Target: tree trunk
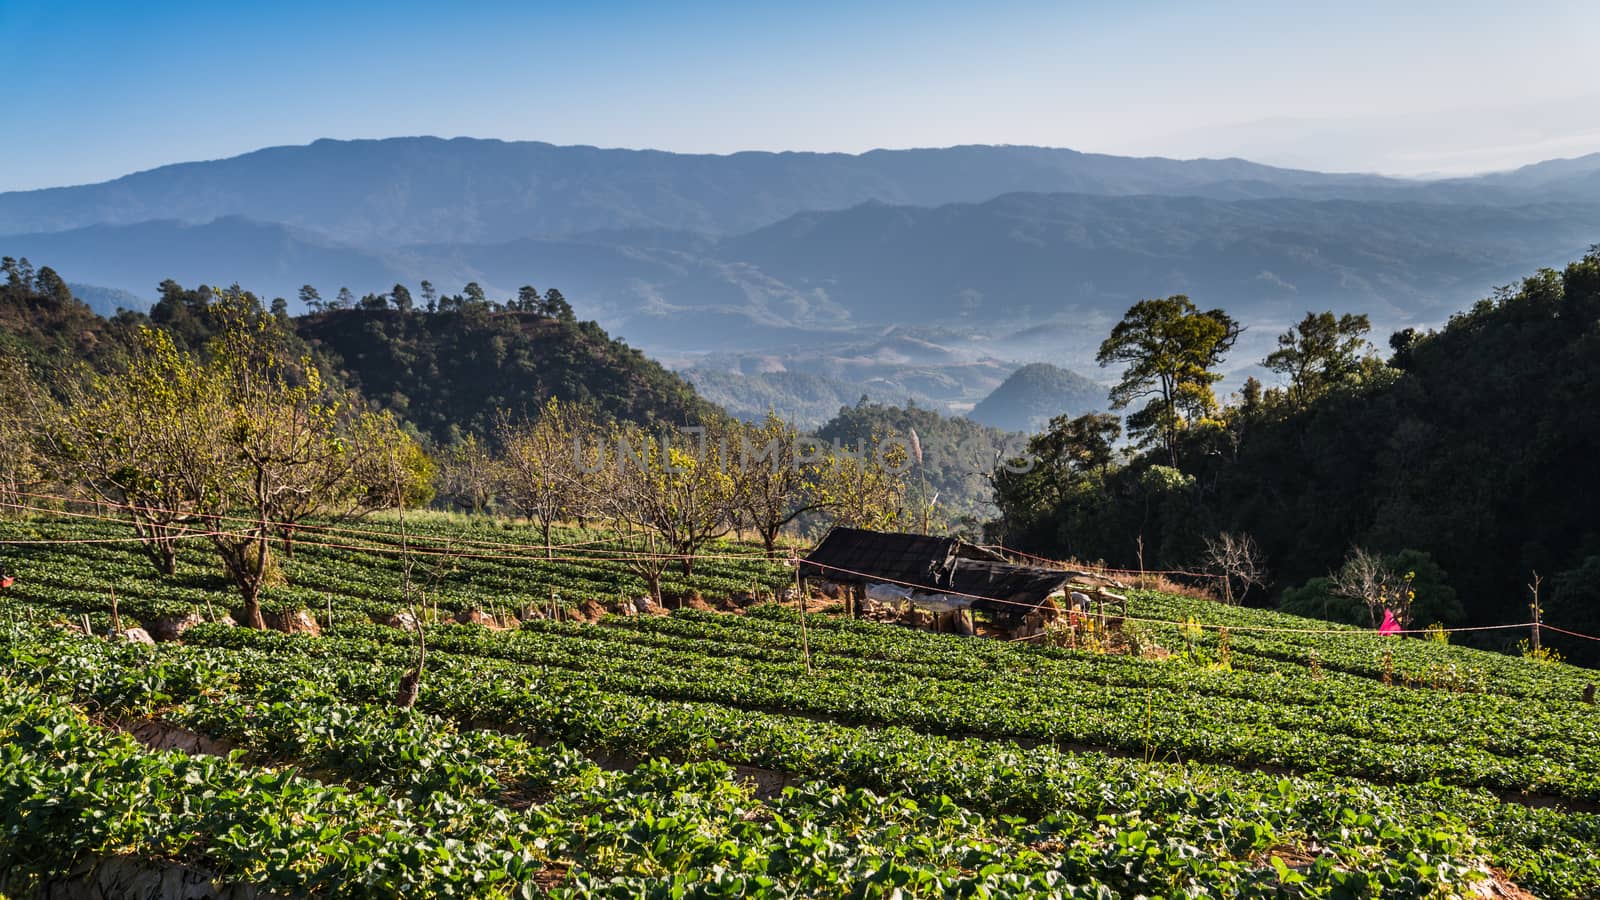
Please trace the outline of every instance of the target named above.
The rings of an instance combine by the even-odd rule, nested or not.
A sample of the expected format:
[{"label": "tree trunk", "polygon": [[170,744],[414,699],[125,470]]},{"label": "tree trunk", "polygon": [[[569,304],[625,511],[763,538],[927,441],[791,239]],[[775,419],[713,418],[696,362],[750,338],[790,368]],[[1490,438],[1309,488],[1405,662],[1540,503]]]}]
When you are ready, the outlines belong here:
[{"label": "tree trunk", "polygon": [[244,621],[239,624],[245,627],[261,630],[266,628],[259,601],[260,585],[258,579],[246,584],[241,584],[241,593],[244,599]]}]

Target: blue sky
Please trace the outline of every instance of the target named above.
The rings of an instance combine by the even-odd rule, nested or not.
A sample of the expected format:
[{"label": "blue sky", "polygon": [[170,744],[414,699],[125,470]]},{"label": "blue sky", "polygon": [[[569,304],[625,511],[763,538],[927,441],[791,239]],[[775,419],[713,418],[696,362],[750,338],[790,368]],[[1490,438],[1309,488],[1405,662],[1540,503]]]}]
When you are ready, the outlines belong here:
[{"label": "blue sky", "polygon": [[334,138],[437,134],[711,152],[757,149],[860,150],[965,143],[1026,143],[1145,155],[1240,155],[1290,165],[1412,174],[1478,171],[1600,150],[1600,80],[1591,61],[1600,41],[1600,4],[1563,2],[1407,4],[1349,0],[1341,4],[1163,2],[811,3],[373,3],[229,3],[0,0],[0,83],[6,88],[8,133],[0,140],[0,191],[100,180],[165,163],[227,156],[264,146]]}]

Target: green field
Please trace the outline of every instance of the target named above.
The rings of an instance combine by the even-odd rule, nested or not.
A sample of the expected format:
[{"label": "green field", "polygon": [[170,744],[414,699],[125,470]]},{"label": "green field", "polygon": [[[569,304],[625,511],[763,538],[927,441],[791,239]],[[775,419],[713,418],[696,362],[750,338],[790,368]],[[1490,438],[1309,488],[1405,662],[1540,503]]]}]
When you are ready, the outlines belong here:
[{"label": "green field", "polygon": [[[427,671],[415,710],[392,708],[397,682],[414,663],[414,636],[373,622],[397,610],[402,565],[395,519],[304,536],[267,608],[305,607],[333,624],[317,637],[206,624],[154,647],[83,637],[52,622],[109,627],[113,587],[123,626],[192,611],[216,620],[233,604],[226,584],[199,542],[191,542],[178,577],[163,580],[124,542],[120,526],[91,520],[0,521],[0,541],[89,541],[4,546],[20,582],[0,597],[0,894],[23,897],[65,877],[123,877],[142,866],[178,867],[285,896],[860,897],[1489,896],[1510,886],[1549,898],[1600,896],[1600,712],[1581,700],[1592,671],[1140,591],[1130,605],[1145,657],[930,634],[825,615],[765,604],[738,615],[689,610],[579,622],[531,619],[505,632],[449,623],[427,626]],[[642,582],[613,559],[604,533],[565,529],[549,562],[531,529],[455,517],[411,517],[406,542],[439,612],[512,612],[640,595]],[[773,594],[792,583],[793,571],[731,542],[713,548],[691,578],[669,577],[668,594]]]}]

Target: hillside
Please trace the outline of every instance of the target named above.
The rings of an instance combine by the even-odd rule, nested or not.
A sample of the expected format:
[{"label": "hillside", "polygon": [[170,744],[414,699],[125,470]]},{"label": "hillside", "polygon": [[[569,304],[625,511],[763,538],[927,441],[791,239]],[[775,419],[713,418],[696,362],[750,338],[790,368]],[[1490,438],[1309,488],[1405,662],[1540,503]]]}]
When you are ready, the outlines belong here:
[{"label": "hillside", "polygon": [[913,505],[937,502],[931,520],[961,523],[970,533],[994,513],[992,488],[988,479],[997,459],[1012,457],[1020,448],[1019,436],[960,417],[947,417],[934,410],[910,404],[900,406],[863,400],[839,408],[834,416],[814,431],[820,440],[846,448],[869,447],[874,436],[901,442],[909,449],[914,441],[923,450],[923,460],[911,468],[908,476]]},{"label": "hillside", "polygon": [[620,341],[612,339],[595,323],[556,319],[532,313],[472,309],[432,313],[357,309],[325,312],[298,318],[293,327],[314,349],[328,357],[349,382],[381,407],[390,408],[439,442],[467,434],[487,435],[498,412],[533,413],[550,398],[591,406],[603,417],[643,422],[690,423],[712,410],[685,381]]},{"label": "hillside", "polygon": [[966,322],[987,329],[1002,323],[1090,320],[1097,315],[1117,316],[1137,299],[1180,292],[1215,299],[1237,315],[1283,320],[1311,306],[1361,309],[1382,320],[1439,320],[1489,286],[1582,252],[1600,233],[1600,205],[1559,203],[1508,208],[1282,199],[1231,201],[1159,196],[1105,197],[1063,194],[1012,194],[981,203],[922,208],[873,204],[838,212],[806,213],[719,244],[719,255],[753,265],[798,292],[817,289],[860,321]]},{"label": "hillside", "polygon": [[[1600,890],[1599,723],[1579,697],[1592,672],[1148,592],[1134,592],[1129,622],[1077,649],[937,635],[812,613],[803,633],[796,610],[766,604],[733,616],[702,611],[590,618],[639,586],[598,548],[550,562],[524,552],[536,532],[483,519],[436,518],[409,526],[416,553],[469,541],[475,552],[451,565],[426,612],[427,670],[412,710],[394,709],[395,686],[415,660],[416,637],[392,626],[403,562],[391,519],[305,537],[274,594],[275,609],[315,608],[322,632],[290,635],[209,624],[228,600],[203,552],[185,550],[176,592],[124,544],[33,546],[14,557],[21,579],[0,601],[11,627],[0,632],[0,731],[10,740],[0,804],[16,811],[7,892],[26,891],[73,865],[218,871],[245,885],[291,878],[308,894],[350,885],[372,869],[417,895],[631,896],[665,888],[692,893],[717,866],[719,891],[745,897],[850,896],[868,890],[886,872],[941,895],[1046,896],[1487,896],[1592,897]],[[709,599],[781,587],[793,576],[740,544],[722,544],[697,583]],[[35,622],[111,624],[105,584],[117,583],[122,626],[192,614],[180,641],[147,647],[86,637]],[[122,527],[46,517],[6,526],[30,539],[106,539]],[[236,849],[182,838],[226,820],[245,841]],[[499,624],[513,613],[526,621],[509,631],[441,622],[446,615]],[[79,828],[83,816],[121,822],[115,834]],[[43,788],[57,798],[47,815],[27,799]],[[595,532],[565,531],[563,543],[594,546]],[[556,590],[567,621],[549,620]]]},{"label": "hillside", "polygon": [[[159,280],[170,276],[186,283],[245,283],[265,296],[291,298],[307,282],[329,295],[344,285],[360,294],[427,279],[443,286],[475,281],[501,296],[528,282],[563,285],[602,324],[652,352],[738,353],[863,340],[887,326],[913,323],[988,336],[1055,328],[1096,332],[1142,297],[1179,292],[1226,302],[1228,310],[1271,331],[1308,308],[1358,309],[1391,326],[1440,321],[1487,289],[1582,251],[1600,234],[1600,205],[1561,202],[1517,207],[1284,199],[1229,201],[1190,197],[1012,194],[979,203],[924,207],[875,204],[833,212],[805,212],[758,230],[716,239],[639,229],[468,244],[437,243],[366,248],[343,244],[307,229],[234,218],[193,225],[164,221],[0,237],[0,253],[49,260],[79,281],[152,298]],[[1082,366],[1093,349],[1070,336],[1051,353],[1009,354],[1002,345],[989,348],[996,357]]]},{"label": "hillside", "polygon": [[22,360],[38,371],[66,362],[80,361],[98,365],[115,356],[120,345],[119,328],[108,322],[73,294],[71,287],[51,267],[43,266],[36,271],[23,260],[5,257],[4,281],[0,286],[0,355]]},{"label": "hillside", "polygon": [[[1405,331],[1390,341],[1390,364],[1301,408],[1278,394],[1257,394],[1221,414],[1225,428],[1193,428],[1178,448],[1179,472],[1170,471],[1165,454],[1151,454],[1040,507],[1022,490],[1009,514],[1010,537],[1026,550],[1135,565],[1141,548],[1146,565],[1186,569],[1202,557],[1205,539],[1223,531],[1254,535],[1266,558],[1274,594],[1337,569],[1354,546],[1389,555],[1418,550],[1440,566],[1465,608],[1464,625],[1489,625],[1525,619],[1534,572],[1542,576],[1544,608],[1577,630],[1594,632],[1600,624],[1600,539],[1591,514],[1600,502],[1600,478],[1588,460],[1600,441],[1600,254],[1592,253],[1560,270],[1544,270],[1457,315],[1436,333]],[[1551,639],[1577,659],[1599,660],[1591,641]]]},{"label": "hillside", "polygon": [[973,407],[967,417],[985,425],[1011,432],[1037,432],[1052,418],[1062,415],[1074,416],[1104,410],[1109,404],[1106,387],[1076,373],[1045,363],[1036,363],[1021,367],[990,394]]}]

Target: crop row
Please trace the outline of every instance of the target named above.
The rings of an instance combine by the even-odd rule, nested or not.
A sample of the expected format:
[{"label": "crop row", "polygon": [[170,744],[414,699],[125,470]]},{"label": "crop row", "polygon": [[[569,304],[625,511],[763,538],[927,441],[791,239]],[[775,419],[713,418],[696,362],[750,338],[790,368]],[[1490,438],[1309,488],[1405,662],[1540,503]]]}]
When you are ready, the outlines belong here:
[{"label": "crop row", "polygon": [[[1230,791],[1210,796],[1172,783],[1127,812],[1089,817],[1067,810],[1030,820],[979,815],[944,797],[922,801],[810,783],[763,806],[729,778],[725,765],[652,762],[624,775],[601,774],[580,765],[542,774],[554,795],[522,812],[499,814],[471,798],[441,807],[444,794],[460,791],[454,780],[430,790],[395,773],[427,767],[430,754],[441,749],[426,727],[383,734],[350,728],[349,716],[383,714],[316,696],[315,682],[247,652],[231,657],[176,648],[148,651],[42,638],[11,646],[10,663],[16,673],[118,710],[158,708],[204,726],[195,712],[182,712],[186,698],[240,707],[239,714],[213,719],[223,733],[283,754],[285,747],[345,774],[373,771],[388,788],[401,784],[414,799],[390,801],[395,815],[449,814],[453,830],[411,820],[411,830],[471,835],[476,856],[492,859],[517,848],[527,864],[507,872],[526,893],[530,866],[561,867],[566,874],[552,893],[576,896],[886,896],[896,889],[910,896],[1109,896],[1134,892],[1196,897],[1221,889],[1240,896],[1272,896],[1291,886],[1305,896],[1421,896],[1438,889],[1461,889],[1484,874],[1463,825],[1439,817],[1409,826],[1346,806],[1368,798],[1329,790],[1302,800],[1288,781],[1252,797]],[[277,882],[282,887],[357,896],[425,891],[433,895],[494,895],[512,887],[503,880],[484,882],[458,866],[466,846],[446,842],[423,857],[430,868],[391,882],[385,865],[350,883]],[[314,805],[275,805],[256,800],[296,822],[257,839],[259,855],[298,850],[318,880],[347,870],[326,855],[347,853],[344,821],[329,822]],[[120,845],[171,854],[161,827],[222,827],[187,810],[177,817],[161,803],[136,813],[122,804],[98,811],[121,817]],[[228,661],[245,664],[232,677],[247,686],[252,659],[275,670],[256,683],[265,695],[294,683],[298,726],[271,716],[288,700],[254,701],[216,684]],[[124,741],[102,760],[101,778],[111,779],[113,766],[128,769],[128,791],[149,789],[145,773],[184,764],[172,754],[139,754]],[[42,823],[20,796],[21,832],[44,842],[75,823],[71,803]],[[1275,848],[1304,839],[1308,827],[1320,833],[1312,861],[1292,869],[1271,857]],[[321,731],[378,744],[379,750],[329,761],[334,745]],[[23,759],[25,774],[38,779],[47,759]],[[204,790],[219,776],[196,779],[185,770],[180,781]],[[501,760],[566,757],[502,751]],[[337,790],[283,778],[309,794]],[[94,851],[107,842],[89,834],[78,846]],[[460,776],[469,786],[484,783],[470,767]],[[370,787],[335,795],[374,798]],[[87,679],[59,676],[67,662]],[[409,830],[385,835],[405,844]],[[198,862],[217,865],[207,847]],[[303,846],[312,836],[331,845]]]}]

